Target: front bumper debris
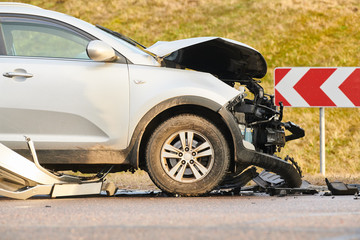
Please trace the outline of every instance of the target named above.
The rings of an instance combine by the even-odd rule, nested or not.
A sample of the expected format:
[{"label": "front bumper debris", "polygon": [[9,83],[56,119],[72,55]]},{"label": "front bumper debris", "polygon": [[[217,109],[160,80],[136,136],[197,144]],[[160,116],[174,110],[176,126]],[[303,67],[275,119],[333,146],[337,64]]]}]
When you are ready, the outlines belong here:
[{"label": "front bumper debris", "polygon": [[332,195],[352,195],[359,194],[359,190],[358,185],[345,184],[345,183],[339,181],[331,182],[326,178],[325,177],[325,181],[326,183],[328,188]]},{"label": "front bumper debris", "polygon": [[108,170],[91,177],[85,177],[69,175],[49,171],[41,166],[38,160],[33,142],[29,138],[25,138],[27,142],[33,158],[33,162],[18,154],[0,143],[0,195],[11,198],[20,199],[26,199],[38,195],[48,195],[52,198],[68,196],[90,195],[99,194],[103,191],[106,191],[108,195],[114,195],[116,189],[114,184],[106,182],[104,178],[111,169]]}]

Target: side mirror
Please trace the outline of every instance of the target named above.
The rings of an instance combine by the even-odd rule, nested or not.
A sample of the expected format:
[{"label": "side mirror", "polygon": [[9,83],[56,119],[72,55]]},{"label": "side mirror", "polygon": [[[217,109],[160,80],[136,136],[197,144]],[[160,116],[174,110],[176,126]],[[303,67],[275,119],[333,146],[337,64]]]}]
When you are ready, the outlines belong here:
[{"label": "side mirror", "polygon": [[102,41],[98,40],[94,40],[90,42],[89,42],[87,46],[87,54],[89,57],[91,59],[95,61],[110,62],[114,61],[118,58],[117,57],[113,48],[106,43]]}]

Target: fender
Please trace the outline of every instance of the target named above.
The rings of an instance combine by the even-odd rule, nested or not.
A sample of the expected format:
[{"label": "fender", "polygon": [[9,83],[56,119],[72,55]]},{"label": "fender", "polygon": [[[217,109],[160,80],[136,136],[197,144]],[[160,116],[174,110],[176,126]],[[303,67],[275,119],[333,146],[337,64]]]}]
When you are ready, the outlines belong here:
[{"label": "fender", "polygon": [[215,112],[218,112],[222,106],[218,103],[206,98],[194,96],[182,96],[168,99],[158,104],[148,111],[141,119],[137,125],[132,135],[129,146],[125,151],[127,152],[125,162],[129,162],[134,168],[139,168],[140,152],[140,147],[146,130],[151,123],[159,123],[161,122],[156,122],[156,118],[167,110],[168,110],[174,107],[185,105],[194,105],[206,108]]}]

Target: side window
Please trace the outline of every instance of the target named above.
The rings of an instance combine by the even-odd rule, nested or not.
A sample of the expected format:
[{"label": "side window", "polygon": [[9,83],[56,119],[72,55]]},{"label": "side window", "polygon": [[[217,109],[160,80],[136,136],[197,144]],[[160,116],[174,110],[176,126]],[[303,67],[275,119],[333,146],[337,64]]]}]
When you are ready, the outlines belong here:
[{"label": "side window", "polygon": [[69,29],[53,24],[49,24],[38,21],[34,22],[28,21],[21,21],[17,20],[13,22],[9,20],[1,23],[1,27],[5,44],[6,55],[11,56],[20,56],[41,57],[60,58],[83,59],[89,59],[86,52],[86,46],[90,40]]}]

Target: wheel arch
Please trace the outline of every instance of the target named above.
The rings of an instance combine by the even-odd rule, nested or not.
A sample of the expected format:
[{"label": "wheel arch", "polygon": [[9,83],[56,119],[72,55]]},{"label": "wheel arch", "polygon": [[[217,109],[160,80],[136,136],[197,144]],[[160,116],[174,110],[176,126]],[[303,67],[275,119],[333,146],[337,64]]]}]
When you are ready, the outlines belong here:
[{"label": "wheel arch", "polygon": [[160,103],[147,112],[139,122],[135,129],[131,139],[129,156],[131,165],[135,168],[145,169],[145,151],[148,140],[157,126],[166,120],[176,115],[187,113],[198,115],[207,119],[217,125],[223,133],[228,142],[231,153],[231,161],[233,164],[234,154],[233,140],[230,131],[221,115],[217,112],[223,107],[218,103],[206,98],[193,96],[181,96],[164,101]]}]

